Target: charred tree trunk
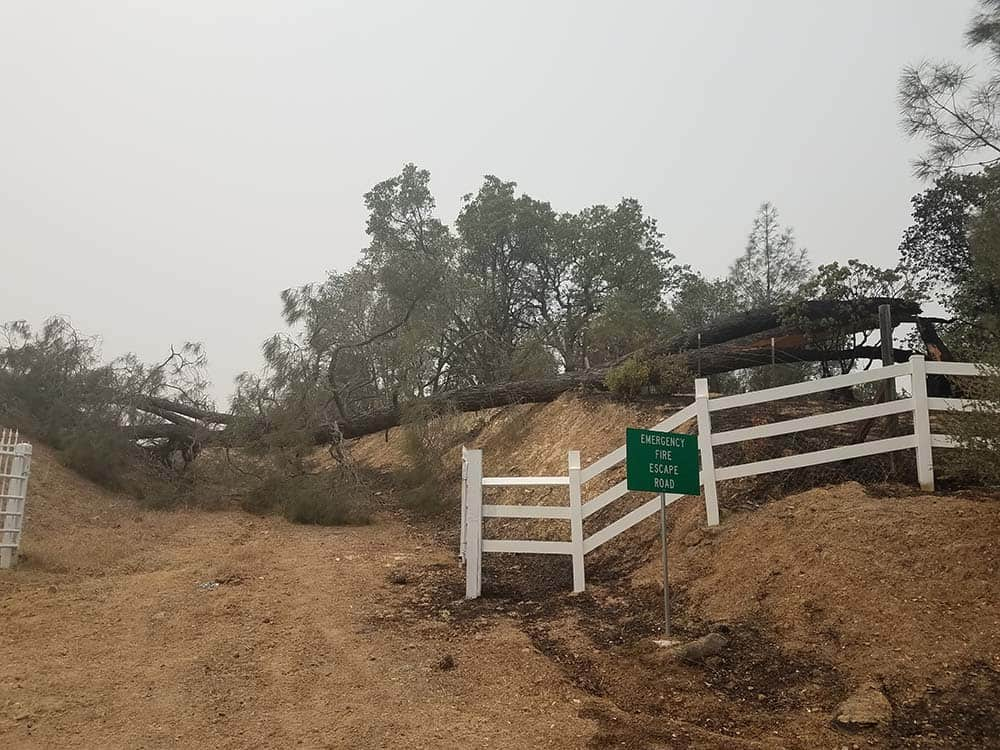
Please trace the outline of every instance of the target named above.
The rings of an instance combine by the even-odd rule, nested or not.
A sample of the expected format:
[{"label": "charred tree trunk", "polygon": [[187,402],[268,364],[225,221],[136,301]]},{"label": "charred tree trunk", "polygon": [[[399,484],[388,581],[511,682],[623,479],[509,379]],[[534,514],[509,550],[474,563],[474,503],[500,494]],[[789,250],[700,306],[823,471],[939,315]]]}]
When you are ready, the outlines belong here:
[{"label": "charred tree trunk", "polygon": [[[927,356],[930,360],[941,362],[954,361],[954,355],[940,337],[936,329],[935,323],[940,321],[935,319],[918,317],[916,321],[917,330],[926,348]],[[934,397],[961,397],[959,390],[947,377],[942,375],[933,374],[928,376],[927,381],[928,395]]]}]

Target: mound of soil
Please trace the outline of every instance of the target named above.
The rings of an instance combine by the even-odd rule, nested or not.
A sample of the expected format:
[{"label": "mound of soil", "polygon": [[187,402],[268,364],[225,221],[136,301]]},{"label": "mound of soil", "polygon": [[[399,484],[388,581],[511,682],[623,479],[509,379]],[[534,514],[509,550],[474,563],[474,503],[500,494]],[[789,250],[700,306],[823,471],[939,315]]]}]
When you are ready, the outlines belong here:
[{"label": "mound of soil", "polygon": [[[731,517],[719,532],[705,535],[700,543],[689,545],[701,522],[691,511],[677,521],[671,545],[678,585],[684,589],[690,612],[708,622],[757,620],[766,623],[789,651],[805,652],[834,665],[853,683],[874,677],[884,681],[894,701],[912,700],[931,687],[949,684],[980,662],[1000,669],[1000,599],[995,595],[1000,577],[1000,506],[995,502],[943,496],[871,497],[860,484],[849,483],[827,488],[820,488],[770,503],[756,511]],[[657,581],[657,566],[651,562],[633,575],[635,585]]]},{"label": "mound of soil", "polygon": [[[586,712],[602,726],[593,746],[738,747],[748,739],[765,746],[816,747],[862,744],[895,747],[987,747],[999,745],[1000,599],[995,594],[998,582],[1000,503],[986,493],[923,495],[910,486],[884,482],[890,466],[847,461],[825,471],[830,477],[864,476],[878,481],[867,488],[852,481],[783,497],[766,483],[741,483],[736,492],[723,485],[723,525],[717,529],[705,529],[703,499],[688,497],[670,508],[671,585],[676,630],[687,639],[724,627],[731,646],[709,665],[672,664],[650,659],[650,638],[658,634],[661,590],[657,522],[651,517],[587,557],[588,594],[571,597],[571,570],[564,558],[488,555],[484,560],[484,599],[464,610],[470,629],[485,627],[498,612],[519,619],[537,647],[561,667],[569,680],[594,697]],[[494,411],[469,424],[466,444],[483,448],[487,474],[562,474],[567,449],[582,449],[585,464],[621,444],[623,424],[651,425],[672,409],[602,402],[600,398],[567,396],[554,403]],[[893,706],[892,721],[852,734],[832,723],[838,707],[856,688],[875,683]],[[445,570],[429,572],[420,585],[421,597],[410,609],[419,620],[461,596],[461,581]],[[533,521],[491,522],[490,537],[568,539],[565,523]],[[489,490],[493,503],[565,504],[565,490]],[[361,455],[379,456],[386,470],[403,458],[370,441],[361,445]],[[623,477],[612,472],[585,488],[585,500]],[[628,511],[637,499],[611,505],[598,526]],[[451,515],[441,519],[457,532],[457,450]],[[808,413],[809,404],[789,405],[791,417]],[[901,477],[911,468],[904,456],[894,467]]]}]

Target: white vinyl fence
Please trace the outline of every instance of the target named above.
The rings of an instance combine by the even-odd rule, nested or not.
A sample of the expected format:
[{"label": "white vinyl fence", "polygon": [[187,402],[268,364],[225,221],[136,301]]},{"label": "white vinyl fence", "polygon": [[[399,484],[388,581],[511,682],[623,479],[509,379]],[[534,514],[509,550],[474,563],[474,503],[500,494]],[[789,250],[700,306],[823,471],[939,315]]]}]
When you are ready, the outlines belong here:
[{"label": "white vinyl fence", "polygon": [[[696,422],[707,525],[719,525],[719,514],[716,484],[722,481],[903,450],[916,450],[917,481],[924,491],[934,491],[933,448],[956,447],[954,437],[931,433],[930,411],[975,408],[973,400],[927,397],[927,375],[976,376],[984,374],[982,364],[926,362],[923,356],[915,355],[906,363],[730,396],[710,398],[707,379],[695,380],[695,402],[649,429],[674,432],[688,421]],[[626,460],[625,445],[581,469],[579,451],[569,451],[566,476],[508,477],[483,476],[482,450],[463,449],[460,555],[466,566],[466,599],[481,595],[481,568],[483,552],[562,554],[572,556],[574,592],[585,590],[585,555],[660,510],[659,495],[600,530],[585,538],[582,521],[628,493],[625,480],[584,502],[582,489],[591,480]],[[833,426],[901,413],[913,414],[913,433],[790,456],[716,468],[713,447]],[[910,376],[909,397],[762,425],[713,433],[710,416],[716,412],[839,389],[903,376]],[[483,539],[483,518],[533,518],[569,520],[571,542]],[[567,486],[569,503],[563,506],[499,505],[482,502],[485,487]],[[665,494],[667,504],[675,502],[681,495]]]},{"label": "white vinyl fence", "polygon": [[31,444],[20,442],[18,432],[2,428],[0,432],[0,522],[0,568],[10,568],[16,563],[24,513],[32,451]]}]

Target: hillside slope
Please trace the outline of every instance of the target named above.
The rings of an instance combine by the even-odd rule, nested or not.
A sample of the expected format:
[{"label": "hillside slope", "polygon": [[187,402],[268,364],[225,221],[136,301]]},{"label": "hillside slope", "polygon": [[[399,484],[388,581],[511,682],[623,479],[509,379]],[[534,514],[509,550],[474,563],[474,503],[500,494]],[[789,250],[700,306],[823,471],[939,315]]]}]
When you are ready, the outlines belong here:
[{"label": "hillside slope", "polygon": [[[793,747],[837,741],[845,735],[830,724],[837,706],[857,686],[876,683],[894,707],[892,724],[862,734],[877,744],[902,747],[1000,747],[1000,547],[1000,500],[989,493],[922,495],[909,486],[845,482],[758,503],[752,511],[729,503],[719,529],[705,529],[703,503],[698,497],[681,500],[670,508],[670,576],[676,627],[688,638],[722,626],[730,635],[734,652],[714,668],[699,667],[701,686],[676,706],[707,728],[726,723],[745,737],[770,725]],[[692,672],[650,664],[648,640],[659,628],[661,578],[657,521],[652,517],[587,557],[588,593],[583,599],[570,597],[571,573],[565,557],[487,555],[484,560],[484,601],[519,611],[525,621],[544,630],[542,641],[572,679],[638,718],[623,736],[627,742],[654,742],[663,707],[649,695],[691,690]],[[568,396],[552,404],[518,407],[466,417],[465,444],[483,449],[486,473],[517,475],[564,474],[566,449],[581,449],[585,465],[622,443],[624,426],[651,426],[672,408],[628,406]],[[487,535],[509,538],[569,539],[565,521],[488,521]],[[388,442],[374,436],[359,446],[356,455],[388,472],[407,464],[394,432]],[[496,502],[566,504],[564,488],[487,490]],[[441,523],[457,537],[457,449],[447,455],[454,466]],[[598,526],[631,509],[645,497],[617,502]],[[612,473],[601,485],[585,488],[585,500],[624,475]],[[845,477],[866,467],[848,464],[835,469]],[[460,586],[436,584],[454,597]],[[757,701],[752,717],[739,704]],[[738,489],[744,498],[754,488],[745,484]],[[523,605],[537,601],[543,612]]]},{"label": "hillside slope", "polygon": [[[486,556],[483,599],[464,603],[462,571],[456,560],[459,443],[483,447],[488,473],[561,474],[567,449],[581,449],[586,463],[620,444],[624,424],[652,425],[673,405],[622,405],[599,399],[568,397],[553,403],[462,415],[449,428],[456,441],[446,454],[442,512],[423,522],[387,509],[406,504],[408,462],[400,430],[358,441],[353,456],[384,481],[373,526],[315,529],[231,511],[151,511],[87,483],[60,465],[44,446],[36,446],[20,567],[0,574],[1,658],[8,679],[0,682],[0,732],[16,747],[247,747],[270,746],[342,747],[773,748],[860,747],[975,748],[1000,746],[1000,604],[998,596],[1000,501],[985,493],[922,495],[904,485],[835,484],[753,504],[729,504],[719,529],[706,529],[701,498],[680,500],[669,509],[673,622],[679,638],[692,639],[711,631],[725,634],[727,645],[713,661],[682,662],[651,643],[661,628],[659,545],[656,519],[648,519],[588,557],[588,592],[572,596],[568,560],[547,556]],[[848,731],[832,722],[843,699],[869,682],[886,697],[892,713],[882,725]],[[561,538],[567,531],[560,521],[496,525],[489,533]],[[509,491],[504,502],[566,502],[564,489]],[[609,517],[625,512],[634,499],[608,509]]]}]

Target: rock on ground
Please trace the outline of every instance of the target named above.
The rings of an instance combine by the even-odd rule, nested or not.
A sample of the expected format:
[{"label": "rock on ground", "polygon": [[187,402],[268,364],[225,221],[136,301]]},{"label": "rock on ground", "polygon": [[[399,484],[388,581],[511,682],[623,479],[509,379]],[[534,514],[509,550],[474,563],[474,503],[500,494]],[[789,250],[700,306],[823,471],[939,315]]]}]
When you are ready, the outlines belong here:
[{"label": "rock on ground", "polygon": [[728,639],[720,633],[713,632],[677,647],[676,654],[677,658],[687,662],[702,663],[708,658],[717,656],[728,644]]},{"label": "rock on ground", "polygon": [[859,728],[883,725],[887,724],[891,718],[892,712],[891,705],[879,686],[873,682],[869,682],[862,685],[851,694],[838,708],[835,714],[836,723],[847,728]]}]

